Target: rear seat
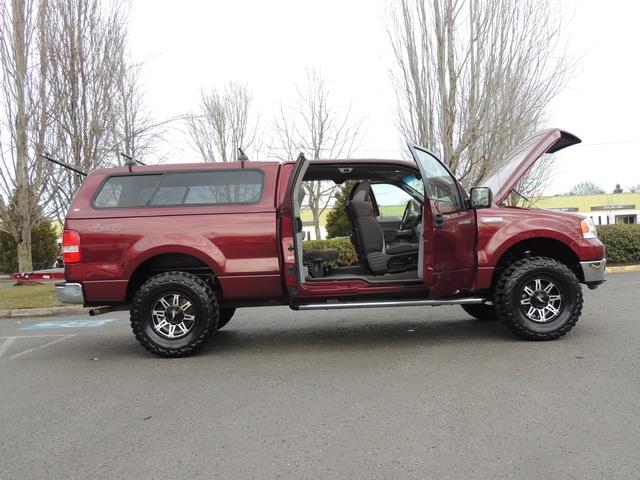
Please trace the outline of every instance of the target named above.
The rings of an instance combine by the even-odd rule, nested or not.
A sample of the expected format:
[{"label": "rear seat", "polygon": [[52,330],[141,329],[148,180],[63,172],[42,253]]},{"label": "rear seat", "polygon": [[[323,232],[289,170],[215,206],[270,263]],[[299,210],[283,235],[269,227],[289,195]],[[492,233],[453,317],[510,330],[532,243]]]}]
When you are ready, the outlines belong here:
[{"label": "rear seat", "polygon": [[307,250],[303,252],[303,264],[308,267],[310,275],[314,278],[323,277],[328,270],[327,263],[331,262],[335,264],[339,257],[339,251],[336,249],[315,249],[311,250]]}]

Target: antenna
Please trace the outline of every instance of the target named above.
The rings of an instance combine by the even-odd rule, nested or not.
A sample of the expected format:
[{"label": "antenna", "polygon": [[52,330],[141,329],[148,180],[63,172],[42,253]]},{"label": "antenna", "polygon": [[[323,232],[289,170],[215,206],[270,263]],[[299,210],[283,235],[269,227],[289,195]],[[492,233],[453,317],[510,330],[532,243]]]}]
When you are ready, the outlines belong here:
[{"label": "antenna", "polygon": [[41,157],[53,163],[63,167],[74,172],[75,173],[81,176],[86,177],[88,173],[75,167],[63,161],[55,159],[47,154],[45,152],[44,154],[40,154]]},{"label": "antenna", "polygon": [[248,161],[249,159],[248,157],[240,147],[238,149],[239,152],[238,161],[244,162],[242,161]]}]

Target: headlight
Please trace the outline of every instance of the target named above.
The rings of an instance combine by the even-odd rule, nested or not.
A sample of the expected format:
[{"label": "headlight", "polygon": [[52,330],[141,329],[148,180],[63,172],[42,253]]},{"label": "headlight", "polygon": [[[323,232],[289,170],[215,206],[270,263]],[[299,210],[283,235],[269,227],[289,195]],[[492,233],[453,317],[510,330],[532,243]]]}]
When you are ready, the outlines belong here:
[{"label": "headlight", "polygon": [[583,235],[584,239],[597,239],[597,231],[594,223],[590,218],[586,218],[581,221],[581,228]]}]

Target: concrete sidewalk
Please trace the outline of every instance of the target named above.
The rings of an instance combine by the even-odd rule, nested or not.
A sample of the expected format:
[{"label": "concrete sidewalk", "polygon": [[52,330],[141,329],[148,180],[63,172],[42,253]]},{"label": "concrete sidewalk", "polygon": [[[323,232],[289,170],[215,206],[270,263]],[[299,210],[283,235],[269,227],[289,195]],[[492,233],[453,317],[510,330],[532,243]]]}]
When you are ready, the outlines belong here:
[{"label": "concrete sidewalk", "polygon": [[37,308],[31,309],[18,309],[0,310],[0,319],[5,318],[34,317],[49,316],[86,313],[88,314],[90,308],[85,308],[81,306],[64,306],[60,307]]}]

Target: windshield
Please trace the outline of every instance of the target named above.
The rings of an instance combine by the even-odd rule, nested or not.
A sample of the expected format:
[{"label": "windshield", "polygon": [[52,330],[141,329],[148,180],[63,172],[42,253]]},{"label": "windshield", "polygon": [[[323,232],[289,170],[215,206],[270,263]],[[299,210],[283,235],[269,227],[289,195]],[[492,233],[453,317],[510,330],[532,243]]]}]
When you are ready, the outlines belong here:
[{"label": "windshield", "polygon": [[402,181],[408,188],[417,193],[420,197],[424,197],[424,186],[422,180],[418,178],[414,175],[409,175],[402,180]]}]

